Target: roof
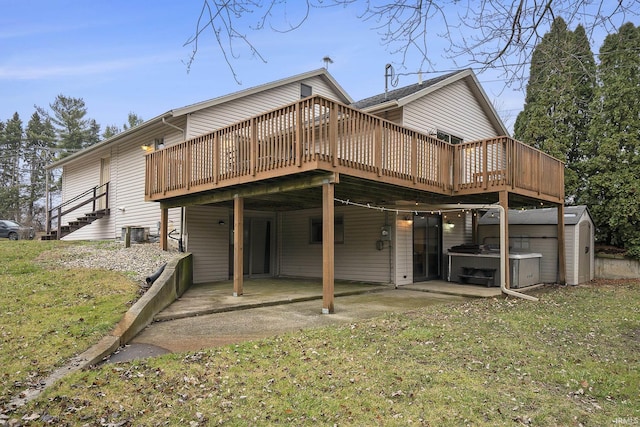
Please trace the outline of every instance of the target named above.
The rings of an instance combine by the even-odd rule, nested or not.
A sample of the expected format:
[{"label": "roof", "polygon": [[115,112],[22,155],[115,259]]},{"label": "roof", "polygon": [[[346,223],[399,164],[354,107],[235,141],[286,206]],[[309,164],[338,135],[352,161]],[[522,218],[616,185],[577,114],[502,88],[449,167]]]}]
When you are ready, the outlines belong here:
[{"label": "roof", "polygon": [[128,136],[139,132],[142,130],[164,122],[168,119],[180,117],[196,111],[261,92],[291,83],[315,77],[319,77],[323,79],[336,89],[343,103],[348,104],[353,102],[352,98],[346,92],[329,73],[325,68],[319,69],[296,75],[222,96],[175,109],[170,110],[141,124],[120,133],[46,166],[46,169],[51,169],[58,168],[74,160],[106,147],[117,144]]},{"label": "roof", "polygon": [[195,111],[224,103],[236,99],[244,97],[261,92],[290,83],[307,79],[318,76],[327,81],[330,85],[334,86],[341,96],[341,102],[348,104],[353,103],[352,99],[329,73],[325,68],[322,68],[305,73],[296,75],[283,79],[250,88],[219,97],[200,102],[173,110],[174,116],[178,116],[191,113]]},{"label": "roof", "polygon": [[357,108],[369,113],[393,109],[401,107],[415,100],[460,80],[464,80],[468,84],[470,89],[477,99],[482,109],[484,110],[487,117],[498,132],[504,135],[509,135],[508,130],[500,118],[491,102],[471,69],[465,69],[445,74],[425,81],[389,91],[363,99],[352,104],[353,107]]},{"label": "roof", "polygon": [[[513,210],[509,210],[508,216],[510,225],[557,225],[557,208],[543,208],[541,209]],[[581,219],[585,213],[589,216],[587,206],[583,205],[577,206],[565,206],[564,219],[565,225],[576,225]],[[495,225],[499,224],[499,218],[498,209],[491,209],[484,214],[479,220],[479,225]]]},{"label": "roof", "polygon": [[423,82],[414,84],[369,97],[356,102],[351,106],[361,109],[367,109],[384,103],[390,101],[400,101],[409,96],[419,91],[433,86],[442,81],[461,72],[459,70],[451,73],[430,79]]}]

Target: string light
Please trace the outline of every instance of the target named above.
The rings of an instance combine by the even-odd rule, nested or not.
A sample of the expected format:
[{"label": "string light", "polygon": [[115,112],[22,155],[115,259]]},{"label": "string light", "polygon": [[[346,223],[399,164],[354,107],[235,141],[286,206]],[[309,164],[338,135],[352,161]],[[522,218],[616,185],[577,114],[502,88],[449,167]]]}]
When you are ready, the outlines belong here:
[{"label": "string light", "polygon": [[[344,200],[335,197],[333,201],[341,203],[344,205],[353,206],[367,209],[371,209],[376,210],[382,212],[395,212],[396,215],[403,214],[411,214],[417,216],[421,214],[433,214],[436,212],[434,210],[424,210],[408,209],[388,208],[381,206],[375,206],[368,203],[365,204],[361,203],[353,202],[348,199]],[[464,212],[466,210],[462,207],[458,208],[455,208],[443,210],[438,210],[437,213],[440,215],[454,212],[458,213],[458,217],[462,217],[461,216],[460,212]]]}]

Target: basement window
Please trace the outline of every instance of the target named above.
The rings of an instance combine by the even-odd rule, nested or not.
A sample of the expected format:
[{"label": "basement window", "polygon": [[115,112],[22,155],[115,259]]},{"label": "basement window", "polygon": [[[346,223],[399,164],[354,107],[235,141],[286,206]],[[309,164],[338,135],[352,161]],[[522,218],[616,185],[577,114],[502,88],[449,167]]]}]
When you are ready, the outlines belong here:
[{"label": "basement window", "polygon": [[[310,243],[315,244],[322,243],[323,239],[323,234],[322,217],[311,218],[310,223]],[[344,243],[344,223],[343,216],[336,216],[334,219],[334,243],[338,243],[340,244]]]}]

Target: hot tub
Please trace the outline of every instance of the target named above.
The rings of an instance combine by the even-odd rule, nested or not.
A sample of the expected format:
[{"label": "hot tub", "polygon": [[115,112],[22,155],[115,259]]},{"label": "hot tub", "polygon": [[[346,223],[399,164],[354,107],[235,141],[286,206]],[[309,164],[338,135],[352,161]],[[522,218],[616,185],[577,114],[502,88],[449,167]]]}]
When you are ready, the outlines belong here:
[{"label": "hot tub", "polygon": [[[465,282],[470,283],[483,282],[477,284],[485,284],[488,286],[495,286],[499,287],[501,282],[500,259],[500,252],[462,253],[448,252],[448,273],[447,280],[449,281],[461,283]],[[539,253],[509,253],[509,267],[511,283],[511,288],[522,288],[540,283],[540,261],[543,255]],[[494,275],[493,279],[489,280],[488,276],[492,271]],[[476,280],[468,277],[475,274],[479,278]],[[484,274],[485,279],[481,278]]]}]

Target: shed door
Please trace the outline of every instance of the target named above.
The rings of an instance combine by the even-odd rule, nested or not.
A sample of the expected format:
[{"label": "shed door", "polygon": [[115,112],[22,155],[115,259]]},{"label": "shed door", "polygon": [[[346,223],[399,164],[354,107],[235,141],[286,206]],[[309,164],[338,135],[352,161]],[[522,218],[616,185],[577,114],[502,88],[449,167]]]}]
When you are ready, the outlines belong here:
[{"label": "shed door", "polygon": [[592,248],[590,247],[591,243],[591,224],[588,222],[582,222],[579,227],[579,239],[578,246],[579,250],[578,259],[578,284],[586,282],[590,280],[591,264],[591,254]]}]

